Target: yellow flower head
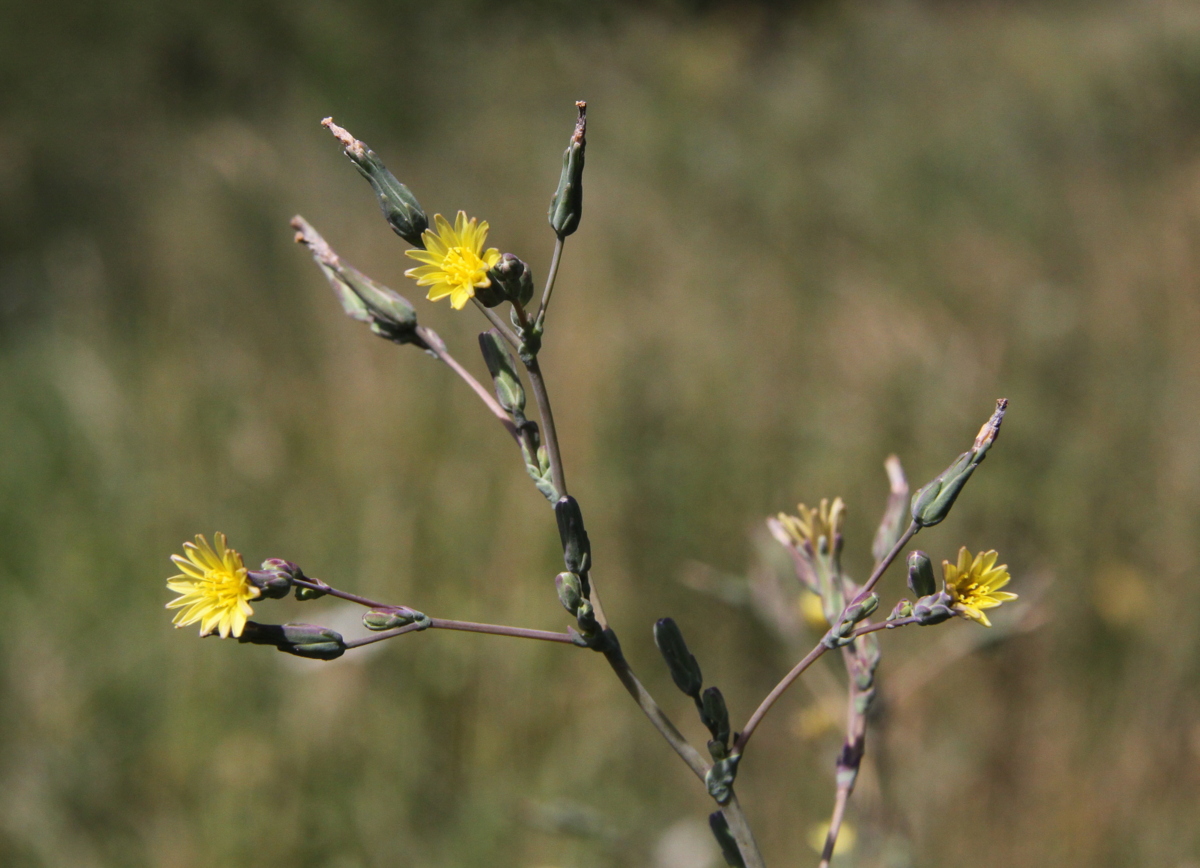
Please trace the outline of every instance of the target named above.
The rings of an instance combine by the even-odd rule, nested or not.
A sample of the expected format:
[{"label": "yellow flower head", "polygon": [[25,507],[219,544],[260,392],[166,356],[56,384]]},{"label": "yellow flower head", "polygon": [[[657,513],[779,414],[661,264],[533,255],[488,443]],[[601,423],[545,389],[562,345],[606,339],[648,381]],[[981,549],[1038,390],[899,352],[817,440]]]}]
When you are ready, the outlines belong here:
[{"label": "yellow flower head", "polygon": [[475,293],[475,289],[488,287],[490,283],[487,273],[502,257],[496,248],[483,249],[490,224],[484,221],[477,224],[474,218],[468,220],[465,212],[459,210],[453,227],[440,213],[434,216],[436,231],[427,228],[422,235],[425,250],[414,249],[406,251],[406,255],[425,264],[405,272],[406,276],[416,279],[418,286],[430,286],[427,298],[435,301],[448,296],[453,309],[462,309]]},{"label": "yellow flower head", "polygon": [[789,536],[799,547],[808,542],[817,550],[820,537],[825,536],[831,548],[835,537],[840,532],[845,509],[842,498],[836,497],[831,505],[827,498],[822,498],[818,508],[808,508],[802,503],[798,505],[798,516],[790,516],[783,513],[778,514],[778,520]]},{"label": "yellow flower head", "polygon": [[241,636],[248,616],[254,613],[248,602],[259,597],[261,591],[250,582],[241,556],[237,551],[227,548],[224,534],[215,533],[215,550],[201,534],[196,537],[196,543],[184,542],[185,556],[172,555],[171,559],[183,573],[168,579],[167,588],[181,596],[168,603],[165,607],[181,609],[173,621],[177,628],[200,622],[200,635],[205,636],[217,631],[222,638]]},{"label": "yellow flower head", "polygon": [[996,566],[997,552],[992,550],[972,556],[965,546],[959,552],[957,566],[943,560],[945,589],[952,599],[951,607],[964,616],[986,626],[992,626],[983,610],[998,606],[1003,602],[1017,599],[1017,595],[999,590],[1011,581],[1006,565]]}]

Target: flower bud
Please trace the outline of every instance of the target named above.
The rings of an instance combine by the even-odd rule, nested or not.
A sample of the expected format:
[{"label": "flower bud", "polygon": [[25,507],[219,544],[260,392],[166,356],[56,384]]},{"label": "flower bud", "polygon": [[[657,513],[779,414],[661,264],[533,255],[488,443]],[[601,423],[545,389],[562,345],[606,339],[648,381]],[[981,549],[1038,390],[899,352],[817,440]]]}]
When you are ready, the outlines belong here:
[{"label": "flower bud", "polygon": [[515,366],[515,362],[505,346],[504,340],[495,328],[479,334],[479,344],[486,364],[493,379],[495,393],[500,404],[510,415],[522,418],[526,404],[526,396]]},{"label": "flower bud", "polygon": [[563,167],[558,187],[552,199],[549,210],[549,221],[558,238],[562,239],[576,231],[581,217],[582,201],[582,179],[584,164],[586,121],[586,103],[579,100],[576,104],[579,113],[574,131],[563,158]]},{"label": "flower bud", "polygon": [[936,581],[934,575],[932,562],[924,551],[915,550],[909,553],[907,561],[908,569],[907,583],[910,590],[919,598],[933,594],[936,590]]},{"label": "flower bud", "polygon": [[714,811],[709,817],[710,828],[720,848],[726,864],[732,868],[745,868],[745,863],[735,839],[728,826],[728,822],[721,811]]},{"label": "flower bud", "polygon": [[912,614],[913,609],[913,605],[908,599],[901,599],[896,605],[886,619],[889,622],[902,619],[907,618]]},{"label": "flower bud", "polygon": [[428,226],[427,216],[409,189],[395,178],[373,151],[333,122],[332,118],[326,118],[321,122],[342,144],[346,155],[371,185],[377,195],[383,215],[393,230],[411,244],[417,247],[423,247],[422,234]]},{"label": "flower bud", "polygon": [[566,610],[573,615],[577,614],[581,606],[585,602],[582,591],[582,586],[578,575],[571,572],[562,572],[556,576],[555,583],[560,601]]},{"label": "flower bud", "polygon": [[370,610],[363,615],[362,622],[367,629],[378,632],[408,625],[416,621],[427,620],[427,616],[422,613],[407,607],[381,607]]},{"label": "flower bud", "polygon": [[279,570],[265,569],[260,571],[247,571],[247,579],[260,591],[260,595],[264,598],[280,599],[289,595],[292,585],[290,574]]},{"label": "flower bud", "polygon": [[421,341],[416,335],[417,319],[415,309],[407,300],[392,290],[380,284],[343,262],[316,230],[301,217],[297,215],[290,223],[296,231],[295,241],[307,247],[329,282],[345,312],[352,318],[369,324],[375,334],[401,344]]},{"label": "flower bud", "polygon": [[346,649],[342,636],[333,630],[316,625],[302,624],[266,625],[248,621],[238,642],[257,644],[272,645],[282,652],[314,659],[330,660],[342,656]]},{"label": "flower bud", "polygon": [[698,663],[689,650],[676,623],[670,618],[664,618],[657,621],[654,628],[654,639],[676,685],[683,693],[694,698],[699,698],[702,682],[702,674]]},{"label": "flower bud", "polygon": [[727,805],[732,796],[732,789],[741,755],[736,754],[714,763],[707,773],[705,779],[706,787],[711,797],[721,805]]},{"label": "flower bud", "polygon": [[980,430],[971,449],[960,455],[950,467],[929,483],[917,491],[912,500],[911,513],[914,522],[922,527],[934,526],[944,520],[967,481],[984,458],[997,438],[1007,405],[1007,399],[999,399],[993,414]]},{"label": "flower bud", "polygon": [[727,708],[721,691],[715,685],[704,689],[701,698],[701,720],[712,736],[713,740],[709,745],[710,753],[713,752],[713,742],[720,746],[721,757],[714,755],[714,759],[721,759],[727,751],[730,737],[730,723]]},{"label": "flower bud", "polygon": [[534,290],[532,272],[527,263],[511,253],[504,253],[500,260],[487,274],[492,284],[484,289],[476,288],[476,296],[486,307],[493,307],[506,300],[516,302],[523,306],[528,305],[533,298]]},{"label": "flower bud", "polygon": [[944,590],[933,595],[920,598],[912,605],[912,617],[918,619],[917,623],[923,626],[931,625],[943,622],[954,616],[956,612],[951,608],[952,599]]},{"label": "flower bud", "polygon": [[564,562],[567,570],[580,575],[584,582],[585,597],[587,595],[586,574],[590,568],[590,542],[584,525],[580,508],[576,500],[568,495],[559,499],[555,505],[555,513],[564,555]]}]

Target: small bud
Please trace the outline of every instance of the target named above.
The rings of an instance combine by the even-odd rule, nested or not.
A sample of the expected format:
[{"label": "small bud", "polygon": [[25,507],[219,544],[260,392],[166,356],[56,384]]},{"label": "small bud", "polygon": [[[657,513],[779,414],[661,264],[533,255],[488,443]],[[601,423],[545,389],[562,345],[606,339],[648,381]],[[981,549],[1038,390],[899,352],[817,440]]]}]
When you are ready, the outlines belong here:
[{"label": "small bud", "polygon": [[344,310],[351,318],[370,324],[372,331],[380,336],[401,344],[421,341],[416,335],[417,320],[415,310],[407,300],[392,290],[380,284],[343,262],[316,230],[301,217],[297,215],[290,223],[296,231],[295,241],[307,247],[329,282]]},{"label": "small bud", "polygon": [[566,610],[572,615],[576,615],[585,601],[579,576],[571,572],[562,572],[556,576],[555,581],[556,587],[560,601]]},{"label": "small bud", "polygon": [[728,804],[732,796],[732,789],[741,755],[736,754],[714,763],[707,773],[705,779],[706,787],[711,797],[721,805]]},{"label": "small bud", "polygon": [[721,811],[711,813],[709,819],[710,828],[720,848],[726,864],[732,868],[745,868],[745,863],[737,844],[728,826],[728,822]]},{"label": "small bud", "polygon": [[486,364],[493,379],[495,393],[500,404],[510,415],[523,417],[526,401],[526,396],[515,366],[515,362],[506,347],[503,339],[495,328],[479,334],[479,344]]},{"label": "small bud", "polygon": [[247,571],[247,579],[259,590],[262,597],[276,599],[284,598],[290,593],[292,584],[291,578],[286,572],[268,569],[258,571]]},{"label": "small bud", "polygon": [[907,583],[910,590],[918,597],[925,597],[936,592],[936,583],[932,563],[926,553],[918,549],[909,553],[907,561],[908,567],[908,574]]},{"label": "small bud", "polygon": [[889,622],[902,619],[907,618],[912,614],[913,608],[913,604],[906,599],[901,599],[896,605],[886,619]]},{"label": "small bud", "polygon": [[965,484],[986,455],[997,438],[1007,407],[1007,399],[999,399],[993,414],[981,429],[971,449],[960,455],[950,467],[929,483],[917,491],[912,500],[911,514],[914,522],[922,527],[936,525],[945,519]]},{"label": "small bud", "polygon": [[580,220],[582,207],[582,179],[584,164],[586,121],[586,103],[582,101],[575,103],[579,113],[574,132],[563,157],[563,167],[558,187],[552,199],[549,210],[549,221],[557,236],[562,239],[576,231]]},{"label": "small bud", "polygon": [[321,122],[342,144],[346,155],[371,185],[377,195],[383,215],[393,230],[411,244],[417,247],[423,247],[422,234],[428,226],[427,216],[409,189],[395,178],[373,151],[333,122],[332,118],[326,118]]},{"label": "small bud", "polygon": [[419,620],[426,620],[427,616],[422,613],[407,607],[387,607],[383,608],[371,609],[363,615],[362,622],[367,629],[374,631],[382,631],[405,626]]},{"label": "small bud", "polygon": [[843,623],[856,624],[869,616],[878,608],[879,602],[879,595],[872,593],[865,598],[855,602],[847,608],[843,618]]},{"label": "small bud", "polygon": [[730,725],[728,711],[721,691],[715,685],[704,689],[701,698],[701,718],[703,723],[709,731],[714,741],[720,745],[723,750],[727,750],[730,736]]},{"label": "small bud", "polygon": [[245,643],[272,645],[282,652],[314,659],[330,660],[342,656],[346,649],[342,636],[334,631],[317,625],[301,624],[265,625],[248,621],[238,642]]},{"label": "small bud", "polygon": [[[564,555],[564,562],[567,570],[580,575],[586,580],[586,574],[590,568],[590,542],[584,525],[580,508],[576,500],[569,495],[559,499],[555,505],[556,518]],[[539,459],[541,456],[541,448],[539,448]],[[585,596],[588,590],[585,584]]]},{"label": "small bud", "polygon": [[920,598],[912,605],[912,617],[917,618],[917,624],[924,626],[937,624],[952,618],[956,613],[951,607],[952,599],[944,590],[933,595]]},{"label": "small bud", "polygon": [[534,290],[532,272],[527,263],[511,253],[504,253],[500,260],[488,273],[492,285],[484,290],[476,289],[476,296],[486,307],[493,307],[506,300],[516,302],[523,306],[528,305],[533,298]]},{"label": "small bud", "polygon": [[664,618],[657,621],[654,628],[654,639],[676,685],[684,694],[698,699],[702,685],[702,674],[698,663],[689,650],[676,623],[670,618]]}]

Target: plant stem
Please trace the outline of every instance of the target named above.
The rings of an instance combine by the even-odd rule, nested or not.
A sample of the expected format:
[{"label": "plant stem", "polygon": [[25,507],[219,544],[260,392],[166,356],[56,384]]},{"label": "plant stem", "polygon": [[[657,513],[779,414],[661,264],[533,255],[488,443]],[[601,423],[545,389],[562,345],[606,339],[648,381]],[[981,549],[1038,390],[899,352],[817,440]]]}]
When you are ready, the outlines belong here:
[{"label": "plant stem", "polygon": [[[418,629],[442,629],[492,634],[556,642],[574,645],[575,641],[570,634],[501,625],[435,618],[430,618],[428,625],[411,624],[381,632],[375,636],[346,643],[348,647],[358,647]],[[334,588],[322,582],[310,580],[294,579],[293,583],[299,586],[321,591],[329,595],[350,601],[368,608],[391,609],[399,608]]]},{"label": "plant stem", "polygon": [[823,849],[819,868],[829,868],[829,866],[844,817],[846,807],[850,793],[850,787],[839,785],[837,791],[834,808],[829,829]]},{"label": "plant stem", "polygon": [[535,319],[535,324],[539,330],[543,329],[547,309],[555,285],[564,246],[564,239],[559,236],[556,241],[547,280]]},{"label": "plant stem", "polygon": [[762,719],[780,697],[801,674],[828,650],[824,644],[818,643],[771,691],[755,711],[735,741],[733,748],[733,753],[741,753],[757,728]]},{"label": "plant stem", "polygon": [[731,797],[729,803],[721,808],[722,813],[732,834],[742,856],[746,868],[765,868],[765,864],[746,818],[735,793]]},{"label": "plant stem", "polygon": [[603,653],[619,679],[647,717],[668,743],[699,778],[704,781],[709,767],[696,749],[692,747],[666,715],[638,679],[625,659],[614,634],[609,629],[608,634],[609,642]]},{"label": "plant stem", "polygon": [[520,352],[521,341],[513,331],[509,325],[492,309],[485,306],[475,298],[472,299],[476,306],[485,316],[512,347],[516,351]]},{"label": "plant stem", "polygon": [[576,644],[570,634],[524,628],[464,621],[431,618],[430,628],[452,630],[500,635],[570,644]]},{"label": "plant stem", "polygon": [[553,483],[560,497],[567,496],[565,476],[553,415],[547,391],[537,358],[535,357],[526,366],[534,396],[538,406],[542,424],[542,431],[550,463]]},{"label": "plant stem", "polygon": [[514,439],[520,438],[517,428],[509,415],[500,405],[493,395],[445,349],[444,343],[436,333],[419,325],[416,330],[432,352],[471,387]]},{"label": "plant stem", "polygon": [[870,577],[851,603],[851,605],[864,599],[869,595],[884,573],[907,543],[920,531],[920,525],[913,521],[902,536],[898,540],[891,550],[875,567]]}]

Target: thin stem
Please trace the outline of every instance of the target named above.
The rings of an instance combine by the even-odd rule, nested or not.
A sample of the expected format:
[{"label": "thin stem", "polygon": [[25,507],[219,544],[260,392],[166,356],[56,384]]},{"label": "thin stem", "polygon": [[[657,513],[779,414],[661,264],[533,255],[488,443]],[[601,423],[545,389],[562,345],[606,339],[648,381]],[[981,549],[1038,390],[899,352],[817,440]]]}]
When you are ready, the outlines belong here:
[{"label": "thin stem", "polygon": [[541,418],[543,435],[550,463],[553,483],[560,497],[567,496],[565,476],[553,415],[547,391],[537,358],[535,357],[525,364]]},{"label": "thin stem", "polygon": [[419,326],[415,329],[438,359],[442,361],[471,387],[514,439],[519,439],[520,435],[510,416],[501,406],[492,393],[488,390],[448,352],[443,341],[432,330]]},{"label": "thin stem", "polygon": [[347,649],[361,647],[411,632],[423,629],[424,625],[418,622],[414,622],[391,630],[382,631],[371,636],[349,641],[344,643]]},{"label": "thin stem", "polygon": [[843,820],[850,793],[850,787],[838,786],[829,832],[826,837],[819,868],[829,868],[830,863]]},{"label": "thin stem", "polygon": [[431,618],[430,628],[452,630],[500,635],[570,644],[576,644],[570,634],[516,627],[436,618]]},{"label": "thin stem", "polygon": [[564,246],[564,238],[557,237],[547,280],[535,319],[535,324],[539,330],[544,328],[544,322],[549,302],[555,285]]},{"label": "thin stem", "polygon": [[781,696],[801,674],[828,650],[824,644],[818,643],[775,687],[762,702],[753,714],[735,741],[733,752],[738,754],[742,752],[763,718]]},{"label": "thin stem", "polygon": [[[576,644],[570,634],[501,625],[435,618],[430,618],[427,626],[417,623],[381,632],[375,636],[347,643],[347,647],[356,647],[419,629],[441,629],[501,635],[571,644]],[[399,608],[334,588],[324,583],[308,579],[294,579],[293,584],[315,590],[374,609],[394,609]]]},{"label": "thin stem", "polygon": [[746,868],[765,868],[765,864],[742,808],[735,793],[733,793],[728,805],[722,806],[721,810],[742,856]]},{"label": "thin stem", "polygon": [[851,604],[860,601],[869,595],[884,573],[907,543],[918,533],[921,528],[914,520],[898,540],[889,553],[880,561],[876,565],[870,577],[854,599]]},{"label": "thin stem", "polygon": [[633,672],[625,658],[614,635],[609,631],[608,647],[604,651],[604,655],[619,679],[650,721],[674,750],[700,779],[704,781],[709,767],[698,752],[679,731],[658,705]]},{"label": "thin stem", "polygon": [[487,307],[480,302],[476,297],[472,299],[476,306],[494,326],[497,330],[514,349],[519,352],[522,342],[512,330],[510,326],[492,309]]}]

